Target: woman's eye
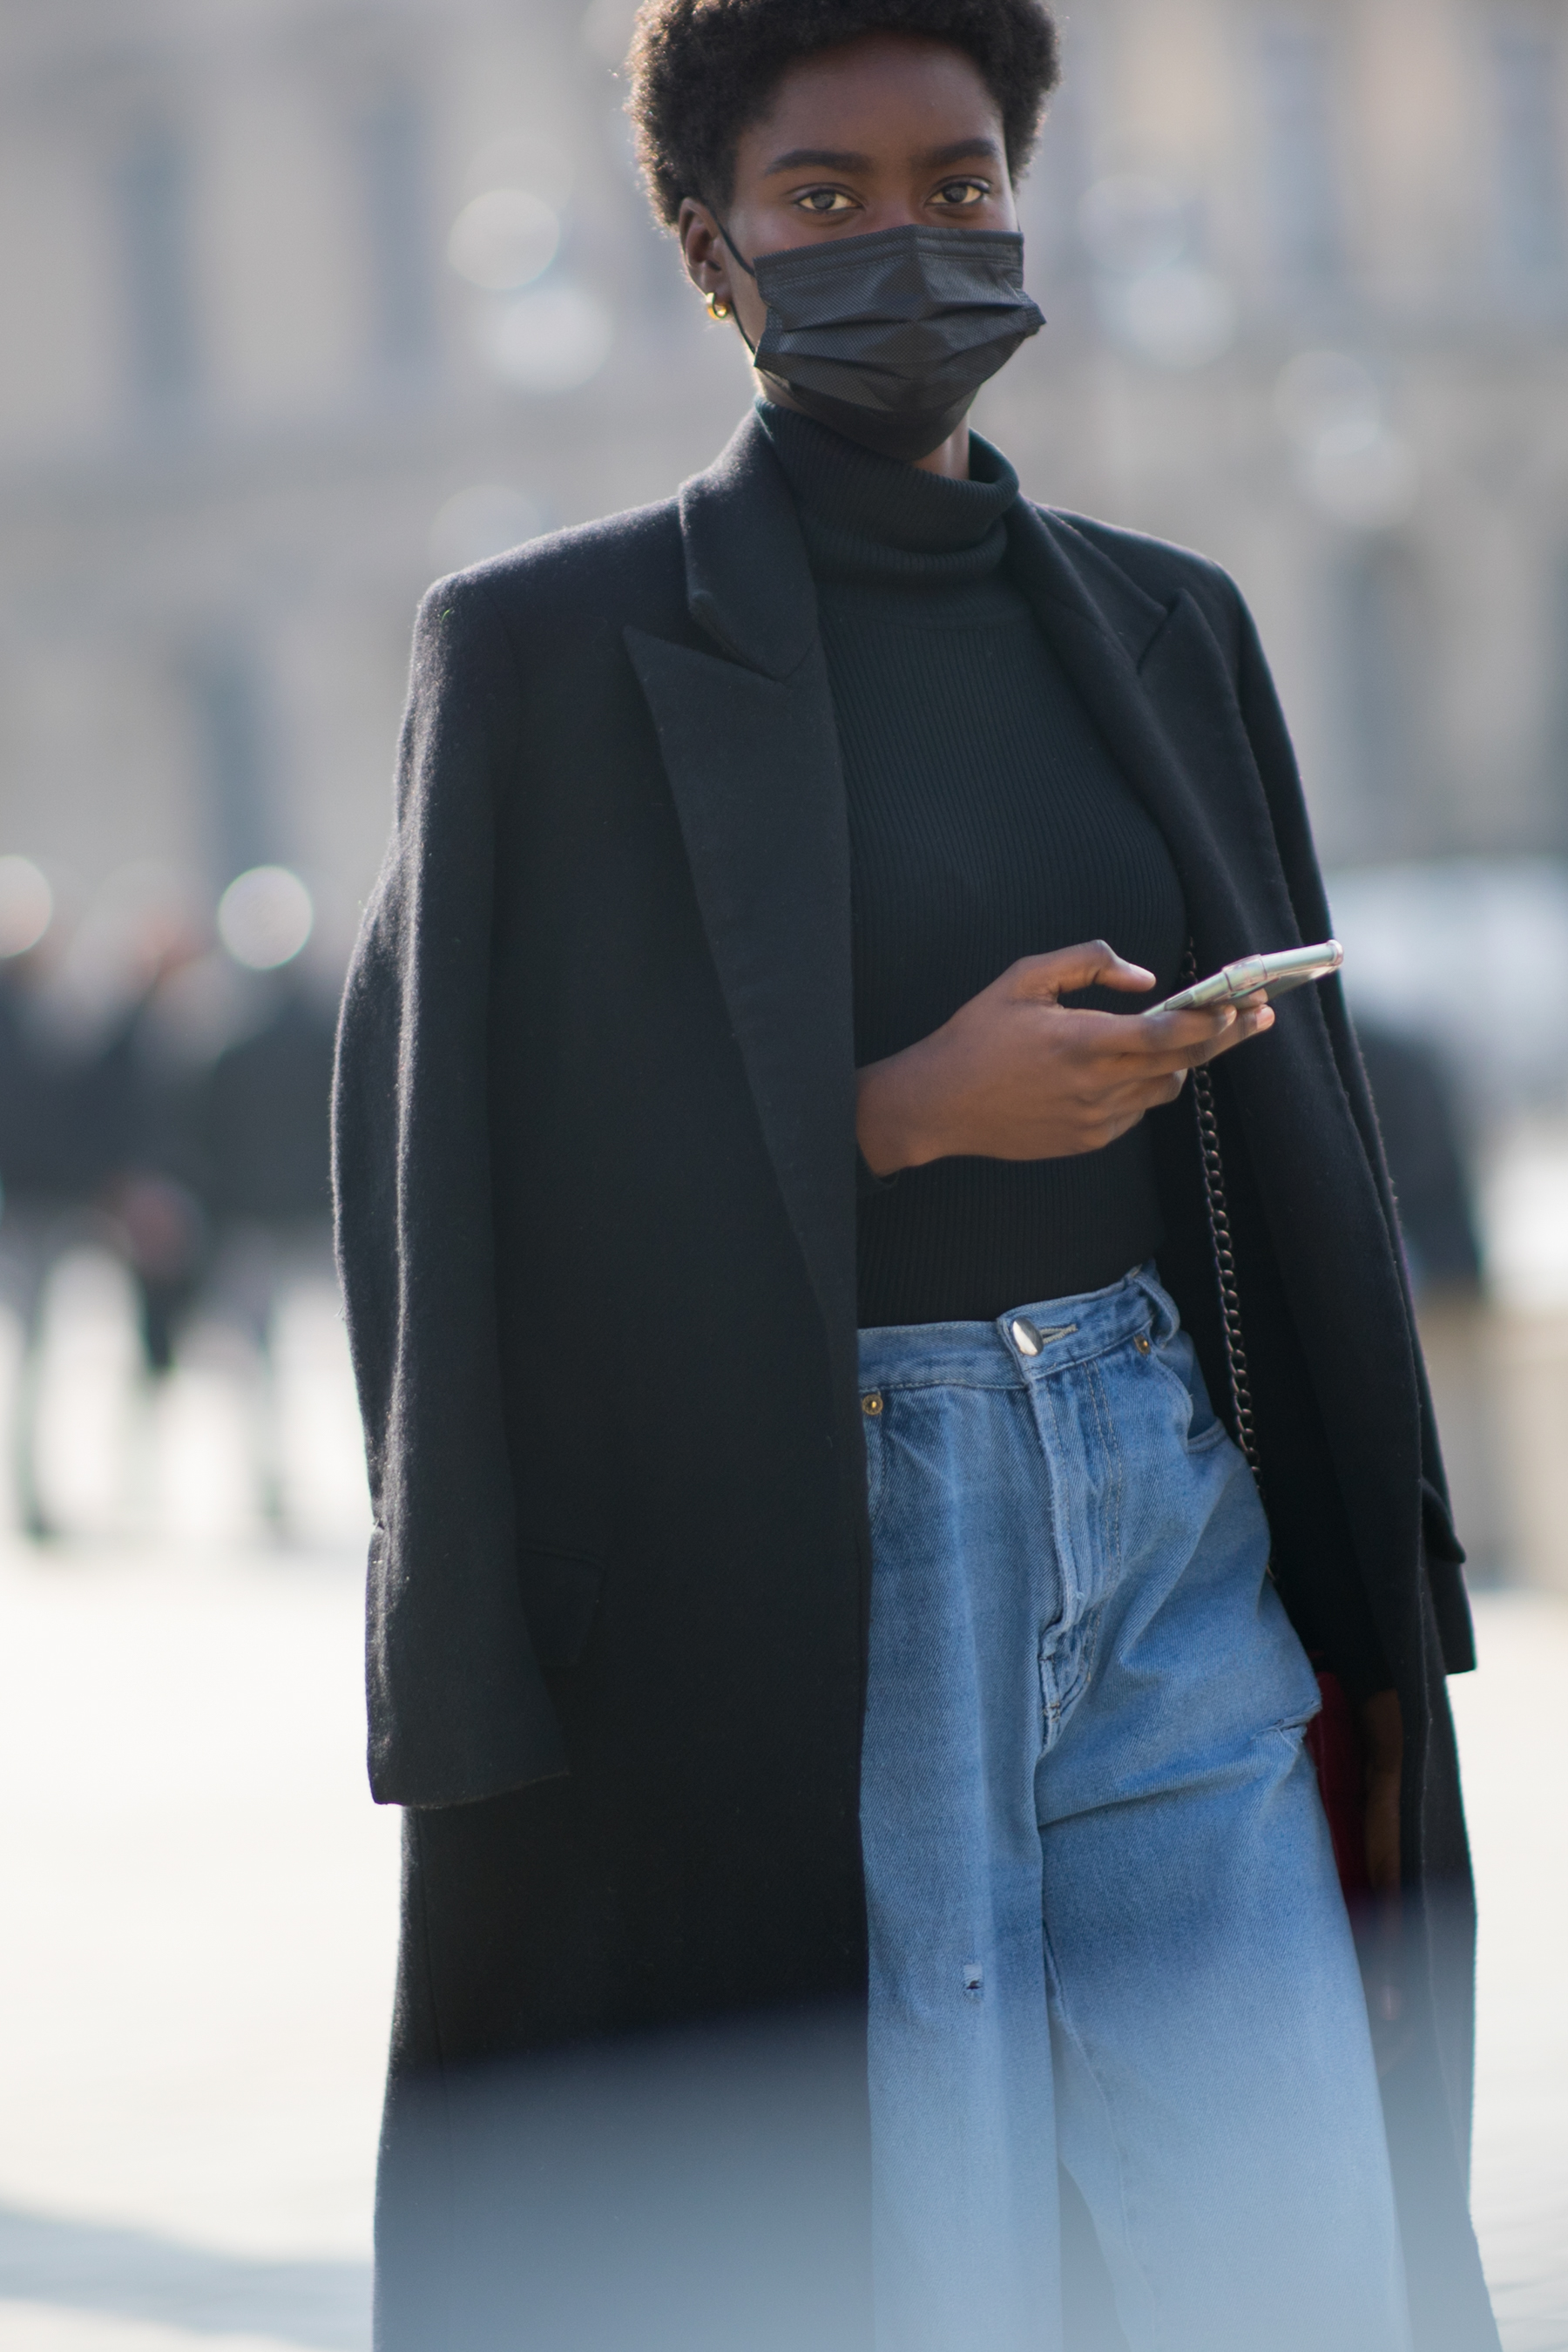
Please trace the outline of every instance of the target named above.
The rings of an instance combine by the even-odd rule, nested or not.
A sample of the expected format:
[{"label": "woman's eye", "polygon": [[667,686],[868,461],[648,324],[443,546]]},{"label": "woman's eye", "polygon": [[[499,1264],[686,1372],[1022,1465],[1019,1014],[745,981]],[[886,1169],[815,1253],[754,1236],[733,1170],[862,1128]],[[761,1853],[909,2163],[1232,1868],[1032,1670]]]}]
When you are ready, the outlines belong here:
[{"label": "woman's eye", "polygon": [[949,208],[971,206],[984,202],[990,193],[989,184],[980,180],[965,179],[948,182],[935,192],[932,201]]},{"label": "woman's eye", "polygon": [[853,200],[843,191],[828,188],[819,188],[808,191],[796,200],[801,208],[819,215],[826,215],[852,208]]}]

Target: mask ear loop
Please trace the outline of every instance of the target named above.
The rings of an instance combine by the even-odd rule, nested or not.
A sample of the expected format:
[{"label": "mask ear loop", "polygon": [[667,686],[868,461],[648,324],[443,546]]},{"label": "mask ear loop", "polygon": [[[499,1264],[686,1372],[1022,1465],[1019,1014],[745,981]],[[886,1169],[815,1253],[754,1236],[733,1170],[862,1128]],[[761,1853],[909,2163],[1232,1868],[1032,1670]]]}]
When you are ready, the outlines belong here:
[{"label": "mask ear loop", "polygon": [[[721,235],[734,259],[744,271],[755,280],[756,275],[755,269],[744,257],[735,245],[725,224],[716,209],[709,206],[719,226]],[[737,310],[731,305],[731,312],[742,339],[750,355],[755,361],[757,350],[747,336]]]}]

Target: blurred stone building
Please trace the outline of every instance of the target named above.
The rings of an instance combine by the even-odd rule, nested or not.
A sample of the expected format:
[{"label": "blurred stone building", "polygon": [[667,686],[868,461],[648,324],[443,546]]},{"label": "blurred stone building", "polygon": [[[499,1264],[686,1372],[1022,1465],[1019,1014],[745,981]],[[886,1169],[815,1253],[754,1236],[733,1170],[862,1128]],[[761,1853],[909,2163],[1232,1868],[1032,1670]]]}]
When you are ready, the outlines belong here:
[{"label": "blurred stone building", "polygon": [[1568,7],[1447,0],[1100,0],[1073,15],[1070,75],[1030,208],[1040,277],[1056,298],[1057,349],[1034,348],[1007,392],[1005,429],[1049,494],[1202,547],[1231,566],[1255,603],[1300,743],[1326,859],[1335,865],[1568,847],[1568,224],[1563,177],[1568,117]]},{"label": "blurred stone building", "polygon": [[[636,184],[618,79],[633,0],[0,0],[0,857],[37,892],[44,867],[90,995],[125,989],[131,941],[203,924],[231,877],[262,863],[298,868],[316,902],[315,984],[331,990],[382,849],[414,605],[431,578],[549,528],[665,494],[719,449],[750,394],[739,341],[708,321]],[[1486,1256],[1497,1309],[1480,1339],[1473,1290],[1425,1302],[1466,1529],[1479,1555],[1568,1588],[1568,0],[1061,0],[1068,71],[1022,197],[1032,285],[1051,322],[981,400],[977,421],[1012,454],[1032,495],[1199,546],[1234,571],[1257,609],[1300,747],[1361,1013],[1434,1047],[1491,1141]],[[205,958],[181,1000],[187,1026],[224,1023],[220,966]]]},{"label": "blurred stone building", "polygon": [[[621,0],[4,0],[0,22],[0,851],[23,851],[84,891],[138,859],[192,868],[210,889],[264,859],[299,866],[340,951],[379,854],[413,605],[430,577],[551,526],[662,494],[721,446],[747,394],[737,342],[708,323],[636,187],[614,68],[628,27]],[[1192,542],[1230,565],[1256,604],[1300,737],[1328,856],[1341,866],[1453,853],[1568,849],[1568,0],[1079,0],[1067,13],[1068,77],[1024,196],[1033,284],[1052,322],[981,405],[1035,495]]]}]

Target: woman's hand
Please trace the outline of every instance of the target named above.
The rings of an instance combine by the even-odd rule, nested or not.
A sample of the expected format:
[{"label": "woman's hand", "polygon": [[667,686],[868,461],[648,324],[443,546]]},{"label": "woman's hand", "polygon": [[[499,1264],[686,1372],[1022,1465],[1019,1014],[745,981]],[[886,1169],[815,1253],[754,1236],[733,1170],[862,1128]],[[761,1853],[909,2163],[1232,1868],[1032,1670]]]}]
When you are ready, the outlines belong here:
[{"label": "woman's hand", "polygon": [[1267,1030],[1275,1017],[1266,1003],[1251,999],[1240,1006],[1134,1018],[1063,1007],[1058,999],[1095,984],[1139,993],[1153,987],[1153,974],[1118,957],[1103,941],[1018,961],[930,1036],[858,1073],[858,1138],[866,1161],[879,1176],[953,1155],[1028,1161],[1098,1151],[1134,1126],[1150,1110],[1178,1097],[1189,1068]]}]

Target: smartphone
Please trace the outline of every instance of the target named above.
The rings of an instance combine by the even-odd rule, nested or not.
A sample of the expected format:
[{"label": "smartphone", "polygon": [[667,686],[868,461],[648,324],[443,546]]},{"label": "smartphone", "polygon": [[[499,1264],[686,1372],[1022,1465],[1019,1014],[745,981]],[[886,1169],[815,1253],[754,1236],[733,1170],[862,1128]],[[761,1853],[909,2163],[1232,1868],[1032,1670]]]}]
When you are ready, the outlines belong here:
[{"label": "smartphone", "polygon": [[1210,1008],[1260,994],[1270,1001],[1292,990],[1327,977],[1342,965],[1344,950],[1339,942],[1331,940],[1321,944],[1246,957],[1144,1011],[1144,1018],[1153,1013]]}]

